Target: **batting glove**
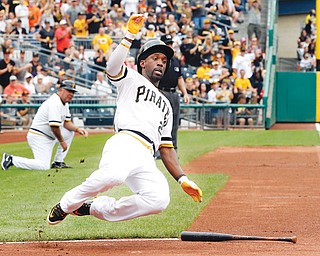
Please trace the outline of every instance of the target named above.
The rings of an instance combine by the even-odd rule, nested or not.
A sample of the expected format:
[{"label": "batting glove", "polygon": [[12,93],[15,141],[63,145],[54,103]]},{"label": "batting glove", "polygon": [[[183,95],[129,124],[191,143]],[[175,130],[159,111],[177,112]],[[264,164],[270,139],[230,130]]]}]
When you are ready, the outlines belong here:
[{"label": "batting glove", "polygon": [[133,14],[129,19],[128,24],[127,22],[127,27],[128,33],[127,31],[126,37],[133,40],[135,39],[135,35],[139,32],[143,24],[145,19],[143,15],[144,14]]},{"label": "batting glove", "polygon": [[202,191],[194,182],[189,180],[187,177],[188,176],[182,176],[178,181],[182,188],[186,193],[192,197],[195,202],[202,202]]}]

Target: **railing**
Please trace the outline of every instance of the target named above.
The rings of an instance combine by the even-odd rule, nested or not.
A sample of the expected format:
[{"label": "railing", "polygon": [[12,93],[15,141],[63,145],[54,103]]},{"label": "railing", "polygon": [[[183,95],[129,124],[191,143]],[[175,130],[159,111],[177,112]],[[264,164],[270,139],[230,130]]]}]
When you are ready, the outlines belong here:
[{"label": "railing", "polygon": [[[238,104],[190,104],[186,105],[182,104],[180,110],[180,129],[222,130],[242,128],[257,129],[264,129],[265,106],[256,104],[246,104],[242,105]],[[96,98],[96,102],[86,103],[76,103],[76,101],[69,105],[73,121],[80,127],[94,128],[98,127],[103,128],[112,128],[113,124],[116,107],[115,103],[110,100],[108,104],[99,102]],[[6,108],[29,108],[30,112],[29,113],[31,120],[33,117],[36,109],[40,107],[41,103],[31,104],[4,104],[0,105],[0,113]],[[19,125],[4,125],[3,119],[2,122],[2,129],[19,129],[28,128],[27,126]],[[247,108],[252,110],[250,115],[236,114],[236,108]],[[238,122],[241,117],[248,122],[252,118],[252,124],[248,124],[240,125]]]}]

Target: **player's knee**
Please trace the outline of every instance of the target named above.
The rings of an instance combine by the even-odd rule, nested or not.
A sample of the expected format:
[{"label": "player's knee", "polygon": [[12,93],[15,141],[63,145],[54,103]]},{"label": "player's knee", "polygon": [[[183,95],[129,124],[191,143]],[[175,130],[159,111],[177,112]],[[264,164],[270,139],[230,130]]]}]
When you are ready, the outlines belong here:
[{"label": "player's knee", "polygon": [[163,193],[161,194],[154,195],[150,198],[149,202],[150,210],[154,213],[159,213],[165,210],[169,204],[170,200],[170,198],[169,194]]},{"label": "player's knee", "polygon": [[39,162],[38,169],[41,170],[49,170],[51,166],[50,167],[50,162],[41,162],[43,161]]}]

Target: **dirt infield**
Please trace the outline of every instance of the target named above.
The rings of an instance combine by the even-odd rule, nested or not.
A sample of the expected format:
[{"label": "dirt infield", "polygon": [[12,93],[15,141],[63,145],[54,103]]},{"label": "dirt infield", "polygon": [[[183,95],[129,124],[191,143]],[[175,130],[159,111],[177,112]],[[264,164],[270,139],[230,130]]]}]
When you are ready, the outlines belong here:
[{"label": "dirt infield", "polygon": [[[100,255],[118,256],[125,255],[175,255],[179,256],[228,255],[238,256],[249,255],[297,255],[320,256],[320,245],[318,241],[320,226],[320,177],[319,173],[320,147],[224,147],[208,153],[183,168],[189,173],[196,170],[200,173],[225,173],[230,175],[230,180],[224,189],[219,192],[212,202],[200,215],[189,230],[194,231],[207,231],[247,235],[276,236],[297,236],[299,241],[295,244],[284,242],[243,241],[221,242],[183,242],[177,239],[167,240],[109,240],[73,242],[51,242],[15,244],[0,244],[0,255],[22,255],[26,256],[69,255]],[[2,134],[0,140],[3,144]]]}]

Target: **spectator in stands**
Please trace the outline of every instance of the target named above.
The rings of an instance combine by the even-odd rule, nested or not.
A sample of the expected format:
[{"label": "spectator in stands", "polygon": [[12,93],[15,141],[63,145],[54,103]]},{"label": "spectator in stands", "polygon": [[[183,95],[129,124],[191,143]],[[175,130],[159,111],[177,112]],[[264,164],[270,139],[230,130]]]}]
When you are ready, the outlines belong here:
[{"label": "spectator in stands", "polygon": [[[113,21],[117,19],[117,10],[119,9],[119,5],[117,4],[115,4],[111,7],[113,8],[109,11],[108,16],[112,21],[113,19]],[[138,12],[141,13],[145,13],[143,12]],[[121,11],[121,8],[120,9]]]},{"label": "spectator in stands", "polygon": [[204,83],[201,83],[197,90],[197,94],[198,100],[197,98],[197,103],[206,103],[208,101],[207,84],[203,82]]},{"label": "spectator in stands", "polygon": [[[23,126],[30,126],[32,121],[32,117],[31,114],[34,114],[35,110],[26,106],[25,106],[23,107],[18,107],[17,110],[17,116],[20,117],[21,122]],[[28,91],[24,91],[22,94],[20,99],[18,99],[17,103],[27,105],[25,104],[30,104],[30,99]]]},{"label": "spectator in stands", "polygon": [[2,0],[0,6],[0,11],[2,14],[3,12],[5,16],[8,16],[9,12],[10,4],[9,5],[8,0]]},{"label": "spectator in stands", "polygon": [[298,39],[298,42],[305,42],[309,37],[306,30],[304,29],[302,29],[300,33],[300,35]]},{"label": "spectator in stands", "polygon": [[0,34],[4,34],[6,29],[7,24],[6,21],[6,17],[4,11],[0,11]]},{"label": "spectator in stands", "polygon": [[25,76],[24,87],[29,91],[31,95],[36,94],[36,91],[35,86],[33,81],[33,77],[31,73],[27,72]]},{"label": "spectator in stands", "polygon": [[[79,12],[78,15],[77,19],[74,22],[74,30],[75,36],[79,39],[84,39],[88,34],[88,25],[86,21],[86,14],[83,12]],[[80,42],[76,44],[79,45],[84,44]]]},{"label": "spectator in stands", "polygon": [[156,20],[156,26],[158,30],[159,34],[163,35],[165,34],[169,34],[169,29],[167,25],[165,24],[165,20],[163,16],[161,15],[157,15]]},{"label": "spectator in stands", "polygon": [[187,15],[185,13],[181,13],[180,18],[177,24],[178,24],[179,28],[179,32],[181,32],[187,28],[188,26],[189,28],[190,23],[188,19],[187,20]]},{"label": "spectator in stands", "polygon": [[[55,21],[54,10],[55,6],[45,5],[45,8],[40,12],[42,13],[40,21],[40,26],[43,27],[46,25],[44,23],[47,19],[50,23],[50,27],[56,27],[57,23],[58,25],[61,20],[62,20],[62,15],[59,21]],[[60,12],[60,9],[59,10]]]},{"label": "spectator in stands", "polygon": [[249,38],[249,43],[247,51],[249,53],[256,53],[257,51],[261,51],[262,53],[262,49],[259,43],[258,38],[254,37],[253,36],[250,40]]},{"label": "spectator in stands", "polygon": [[231,51],[232,53],[232,63],[233,63],[235,58],[237,57],[240,52],[240,48],[241,44],[240,41],[236,40],[234,43],[234,44]]},{"label": "spectator in stands", "polygon": [[69,8],[71,4],[70,0],[62,0],[59,2],[59,6],[61,11],[62,17],[65,17],[66,16],[66,12],[68,8]]},{"label": "spectator in stands", "polygon": [[27,71],[28,70],[30,69],[32,65],[30,62],[25,59],[25,51],[20,49],[19,58],[14,60],[16,64],[16,75],[18,79],[20,82],[24,82]]},{"label": "spectator in stands", "polygon": [[157,38],[159,36],[155,30],[156,30],[155,26],[152,24],[148,25],[148,26],[144,32],[143,37],[144,41],[147,41],[151,39]]},{"label": "spectator in stands", "polygon": [[254,90],[251,84],[250,79],[246,78],[245,75],[245,71],[246,70],[242,69],[240,71],[240,76],[235,79],[234,85],[238,90],[240,94],[242,94],[246,95],[247,101],[249,101],[251,99],[253,91],[257,92],[256,91],[255,88]]},{"label": "spectator in stands", "polygon": [[50,55],[52,48],[53,50],[55,40],[54,35],[55,34],[54,30],[50,25],[50,21],[48,20],[44,20],[45,26],[40,28],[40,30],[38,34],[37,35],[37,40],[40,41],[41,47],[39,54],[40,52],[40,57],[39,61],[43,64],[44,64],[48,63],[48,59]]},{"label": "spectator in stands", "polygon": [[212,38],[211,34],[204,38],[203,46],[204,46],[201,52],[201,58],[203,59],[207,59],[211,61],[212,61],[214,53]]},{"label": "spectator in stands", "polygon": [[[250,117],[252,110],[249,109],[244,107],[239,107],[235,109],[235,111],[237,122],[240,126],[248,125],[251,126],[253,125],[253,119],[254,118]],[[246,95],[242,94],[240,94],[238,98],[238,104],[246,104]]]},{"label": "spectator in stands", "polygon": [[210,79],[210,75],[209,74],[211,69],[210,65],[212,64],[212,61],[208,59],[202,59],[201,62],[201,66],[197,68],[196,72],[197,76],[200,80],[208,80]]},{"label": "spectator in stands", "polygon": [[205,8],[203,4],[203,1],[197,0],[191,0],[191,4],[190,2],[192,13],[192,20],[194,24],[196,30],[198,30],[202,28],[204,23],[206,12]]},{"label": "spectator in stands", "polygon": [[[22,123],[20,119],[17,115],[17,108],[13,108],[11,107],[9,108],[7,107],[0,110],[0,112],[1,124],[3,125],[12,126],[21,125]],[[16,98],[10,95],[7,95],[5,99],[5,104],[7,105],[12,104],[16,104],[17,102]]]},{"label": "spectator in stands", "polygon": [[216,80],[211,81],[211,88],[208,92],[208,102],[212,103],[216,103],[217,101],[217,93],[218,89],[220,86],[219,80],[215,79]]},{"label": "spectator in stands", "polygon": [[237,77],[240,77],[240,70],[242,70],[242,68],[245,72],[245,78],[250,78],[252,75],[252,62],[255,58],[255,54],[253,53],[246,53],[246,49],[245,47],[241,47],[240,52],[234,60],[232,68],[234,73]]},{"label": "spectator in stands", "polygon": [[13,28],[10,34],[16,36],[19,42],[23,42],[23,37],[28,34],[27,33],[26,29],[21,26],[21,19],[18,19],[16,23],[15,23]]},{"label": "spectator in stands", "polygon": [[50,90],[50,87],[47,85],[43,83],[43,76],[42,74],[38,74],[34,79],[35,89],[36,87],[36,92],[39,94],[48,94]]},{"label": "spectator in stands", "polygon": [[235,40],[233,36],[234,36],[234,30],[230,29],[228,30],[228,34],[219,46],[220,49],[223,50],[226,64],[226,66],[229,70],[232,66],[232,50]]},{"label": "spectator in stands", "polygon": [[16,73],[16,70],[15,63],[11,58],[11,53],[10,49],[6,49],[6,50],[4,53],[4,58],[0,60],[0,95],[6,87],[10,82],[10,79],[9,81],[10,76]]},{"label": "spectator in stands", "polygon": [[116,12],[116,17],[112,19],[113,22],[117,22],[126,20],[129,18],[124,14],[124,10],[120,7],[119,7]]},{"label": "spectator in stands", "polygon": [[190,67],[196,70],[201,64],[200,62],[201,60],[201,51],[203,50],[204,46],[202,45],[200,40],[198,40],[198,36],[195,32],[195,34],[193,34],[193,38],[187,37],[183,40],[183,43],[182,43],[180,48],[185,60],[185,64]]},{"label": "spectator in stands", "polygon": [[231,24],[229,24],[233,27],[237,27],[236,24],[237,21],[239,20],[240,14],[238,11],[236,11],[234,4],[232,0],[222,0],[222,2],[220,3],[218,3],[218,11],[219,13],[224,15],[230,17]]},{"label": "spectator in stands", "polygon": [[75,20],[78,18],[78,13],[80,13],[82,11],[79,5],[77,0],[71,0],[71,4],[67,10],[66,9],[66,13],[65,18],[67,22],[69,27],[73,28]]},{"label": "spectator in stands", "polygon": [[248,36],[249,40],[255,33],[255,37],[260,41],[261,37],[261,5],[260,0],[252,0],[248,2],[249,6],[248,11]]},{"label": "spectator in stands", "polygon": [[42,67],[39,73],[40,74],[43,76],[43,83],[46,87],[50,87],[52,86],[52,82],[51,77],[49,74],[49,72],[47,68],[46,67]]},{"label": "spectator in stands", "polygon": [[230,74],[226,68],[224,72],[223,71],[224,69],[220,66],[218,61],[214,61],[212,64],[212,68],[210,70],[208,76],[209,74],[209,80],[211,81],[215,81],[215,80],[219,81],[223,80],[223,79],[228,77]]},{"label": "spectator in stands", "polygon": [[103,50],[102,49],[98,49],[96,52],[96,55],[94,59],[94,70],[104,72],[106,68],[107,62],[107,58]]},{"label": "spectator in stands", "polygon": [[315,9],[311,9],[309,13],[306,17],[305,22],[306,26],[308,24],[311,19],[312,21],[315,25],[316,17],[316,11]]},{"label": "spectator in stands", "polygon": [[216,5],[215,0],[210,0],[206,3],[205,8],[207,12],[207,15],[215,15],[216,12],[218,8],[217,3]]},{"label": "spectator in stands", "polygon": [[213,35],[212,34],[213,29],[212,31],[211,21],[209,19],[205,19],[204,22],[203,27],[201,27],[198,31],[198,37],[203,43],[205,39],[209,36],[214,36],[214,32]]},{"label": "spectator in stands", "polygon": [[175,31],[177,34],[180,30],[180,26],[179,28],[177,21],[176,22],[174,14],[170,14],[169,13],[168,18],[165,22],[166,26],[167,25],[169,32],[171,31]]},{"label": "spectator in stands", "polygon": [[253,64],[252,66],[256,68],[259,68],[264,69],[265,64],[264,61],[265,61],[264,58],[263,54],[261,49],[257,49],[259,50],[256,50],[254,54],[255,54],[255,58],[252,63]]},{"label": "spectator in stands", "polygon": [[66,81],[66,74],[65,70],[60,70],[58,73],[58,79],[55,86],[56,89],[60,88],[60,86],[65,79]]},{"label": "spectator in stands", "polygon": [[300,62],[300,71],[307,72],[314,71],[314,60],[313,60],[308,52],[304,52],[303,56]]},{"label": "spectator in stands", "polygon": [[116,44],[114,44],[112,38],[107,34],[106,34],[104,26],[99,28],[99,32],[93,39],[92,44],[95,50],[102,49],[105,55],[106,54],[107,54],[110,49],[111,48],[116,46]]},{"label": "spectator in stands", "polygon": [[230,85],[229,84],[227,80],[229,79],[223,79],[220,86],[221,88],[221,89],[217,91],[216,97],[219,102],[224,103],[230,103],[234,96],[232,90],[232,86]]},{"label": "spectator in stands", "polygon": [[308,36],[310,37],[316,29],[316,27],[315,20],[311,19],[309,19],[309,21],[305,26],[305,30]]},{"label": "spectator in stands", "polygon": [[126,66],[135,70],[137,70],[137,65],[135,63],[135,58],[129,55],[129,57],[128,55],[125,61]]},{"label": "spectator in stands", "polygon": [[192,100],[195,95],[196,97],[197,93],[197,88],[194,82],[194,79],[191,77],[187,77],[185,81],[186,81],[186,89],[187,93],[189,96],[190,100]]},{"label": "spectator in stands", "polygon": [[156,23],[155,14],[153,13],[149,13],[148,12],[147,17],[145,21],[145,26],[143,27],[148,28],[150,24],[151,25],[152,25],[156,27]]},{"label": "spectator in stands", "polygon": [[192,20],[192,11],[189,0],[182,0],[183,4],[181,7],[181,16],[183,15],[187,16],[185,17],[186,19],[186,23],[192,25],[194,25],[194,22]]},{"label": "spectator in stands", "polygon": [[125,11],[125,15],[128,17],[130,17],[132,13],[133,14],[138,13],[138,8],[139,0],[121,0],[121,3],[120,1],[121,6],[124,10]]},{"label": "spectator in stands", "polygon": [[252,86],[254,90],[253,92],[253,96],[254,96],[256,90],[257,99],[257,103],[261,103],[260,102],[263,96],[263,79],[262,72],[263,72],[262,68],[255,68],[253,74],[252,78],[250,80]]},{"label": "spectator in stands", "polygon": [[26,29],[27,33],[29,33],[29,12],[28,7],[24,4],[24,0],[19,0],[19,5],[16,6],[14,10],[14,11],[16,18],[21,20],[22,26],[22,27]]},{"label": "spectator in stands", "polygon": [[28,71],[34,76],[38,75],[37,74],[37,67],[40,63],[41,64],[39,60],[39,54],[37,52],[33,52],[32,56],[32,60],[30,62],[31,66]]},{"label": "spectator in stands", "polygon": [[91,94],[105,100],[105,99],[110,98],[110,97],[112,93],[112,89],[109,83],[107,82],[105,78],[105,74],[102,72],[98,72],[97,75],[96,80],[92,85],[91,90]]},{"label": "spectator in stands", "polygon": [[30,93],[22,84],[18,83],[17,78],[15,75],[11,75],[9,79],[10,81],[10,83],[6,87],[3,92],[4,94],[8,95],[17,96],[21,96],[24,91],[28,91],[26,92]]},{"label": "spectator in stands", "polygon": [[28,10],[29,12],[29,27],[32,28],[36,28],[38,30],[40,26],[41,17],[41,13],[40,8],[36,5],[34,0],[29,0]]},{"label": "spectator in stands", "polygon": [[98,9],[96,4],[93,4],[91,10],[92,11],[88,13],[86,19],[88,25],[88,29],[89,35],[94,34],[98,34],[99,30],[99,28],[103,26],[104,18],[99,14]]},{"label": "spectator in stands", "polygon": [[59,57],[62,58],[64,57],[65,53],[65,49],[70,47],[71,46],[72,30],[70,27],[67,27],[67,21],[63,19],[64,20],[61,20],[59,24],[60,26],[56,29],[55,33],[56,45],[57,52]]},{"label": "spectator in stands", "polygon": [[59,2],[54,2],[54,4],[52,14],[53,18],[55,23],[59,23],[63,18],[63,14],[62,14]]}]

